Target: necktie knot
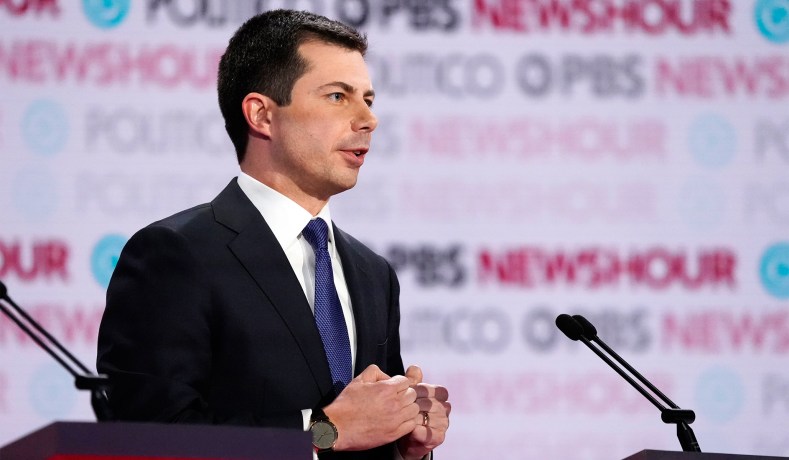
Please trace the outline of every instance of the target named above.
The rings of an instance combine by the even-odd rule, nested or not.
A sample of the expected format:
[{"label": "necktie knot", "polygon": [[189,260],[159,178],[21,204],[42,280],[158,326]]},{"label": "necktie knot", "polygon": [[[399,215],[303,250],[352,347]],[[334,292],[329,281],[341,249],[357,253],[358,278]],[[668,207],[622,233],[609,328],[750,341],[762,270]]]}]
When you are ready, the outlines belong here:
[{"label": "necktie knot", "polygon": [[310,221],[303,230],[302,234],[305,238],[308,241],[315,251],[322,250],[327,250],[328,240],[328,227],[325,221],[319,217]]}]

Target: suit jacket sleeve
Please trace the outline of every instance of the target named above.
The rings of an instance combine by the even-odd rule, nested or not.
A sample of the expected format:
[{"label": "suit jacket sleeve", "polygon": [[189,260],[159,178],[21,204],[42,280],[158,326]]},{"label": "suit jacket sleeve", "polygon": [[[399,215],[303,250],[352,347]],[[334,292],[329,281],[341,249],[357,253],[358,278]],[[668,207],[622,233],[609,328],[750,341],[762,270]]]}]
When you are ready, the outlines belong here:
[{"label": "suit jacket sleeve", "polygon": [[229,410],[211,406],[208,401],[215,379],[222,378],[213,367],[213,338],[212,275],[182,234],[164,226],[151,226],[139,232],[127,243],[117,265],[107,292],[107,305],[99,331],[98,370],[110,376],[113,388],[110,396],[111,406],[116,418],[125,420],[293,427],[301,428],[301,412],[295,411],[257,415],[251,406],[247,411]]}]

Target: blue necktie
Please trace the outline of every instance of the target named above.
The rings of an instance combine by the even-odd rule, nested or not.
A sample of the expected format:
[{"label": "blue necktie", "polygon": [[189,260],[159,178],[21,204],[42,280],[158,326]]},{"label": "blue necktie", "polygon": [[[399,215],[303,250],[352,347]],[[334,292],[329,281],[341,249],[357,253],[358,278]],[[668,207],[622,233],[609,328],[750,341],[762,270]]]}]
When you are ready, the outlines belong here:
[{"label": "blue necktie", "polygon": [[350,381],[352,377],[352,362],[348,332],[342,309],[334,283],[331,259],[327,249],[328,239],[328,226],[324,220],[317,218],[310,221],[301,233],[315,251],[315,290],[314,313],[316,324],[319,330],[330,369],[332,380],[335,390],[338,394]]}]

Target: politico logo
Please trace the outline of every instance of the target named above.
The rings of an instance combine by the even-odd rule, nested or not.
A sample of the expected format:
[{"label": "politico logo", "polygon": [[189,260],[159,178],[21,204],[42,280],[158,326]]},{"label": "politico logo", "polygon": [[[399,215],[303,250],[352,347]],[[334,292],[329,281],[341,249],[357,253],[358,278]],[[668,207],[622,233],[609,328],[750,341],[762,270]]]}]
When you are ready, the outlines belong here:
[{"label": "politico logo", "polygon": [[762,283],[767,292],[775,297],[783,299],[789,298],[789,243],[782,242],[770,246],[764,253],[761,260],[760,269],[760,275]]},{"label": "politico logo", "polygon": [[460,53],[429,53],[420,51],[401,54],[389,53],[368,55],[367,60],[373,79],[376,83],[376,90],[398,97],[418,96],[423,97],[435,97],[439,96],[489,99],[498,96],[506,85],[506,66],[495,54],[483,52],[470,54]]},{"label": "politico logo", "polygon": [[789,41],[789,0],[758,0],[755,5],[755,18],[757,26],[762,35],[769,40],[775,43],[784,43]]},{"label": "politico logo", "polygon": [[462,307],[448,309],[432,307],[415,307],[405,316],[403,343],[404,350],[417,351],[424,353],[454,353],[462,355],[493,355],[506,351],[513,343],[516,322],[510,313],[503,309],[494,307],[484,307],[477,309]]},{"label": "politico logo", "polygon": [[208,110],[201,112],[176,109],[159,112],[148,107],[144,110],[129,106],[120,105],[113,107],[93,106],[86,111],[84,119],[84,140],[86,151],[107,155],[120,154],[127,158],[134,155],[150,157],[161,157],[178,155],[192,157],[202,156],[215,157],[224,157],[231,148],[224,127],[224,123],[218,111]]},{"label": "politico logo", "polygon": [[[285,0],[278,2],[259,0],[235,0],[231,1],[221,0],[148,0],[146,7],[146,19],[149,24],[158,21],[161,16],[166,16],[175,25],[185,27],[202,24],[212,27],[221,27],[238,24],[267,8],[309,9],[313,11],[314,1],[309,2],[305,5],[295,0]],[[273,3],[282,3],[279,5],[270,5]]]},{"label": "politico logo", "polygon": [[85,15],[90,22],[98,28],[107,29],[116,27],[122,23],[128,14],[130,7],[130,0],[83,0],[83,10]]},{"label": "politico logo", "polygon": [[115,234],[109,234],[100,239],[94,247],[91,257],[91,269],[95,279],[104,289],[108,286],[113,272],[120,256],[121,251],[126,243],[127,238],[123,236]]}]

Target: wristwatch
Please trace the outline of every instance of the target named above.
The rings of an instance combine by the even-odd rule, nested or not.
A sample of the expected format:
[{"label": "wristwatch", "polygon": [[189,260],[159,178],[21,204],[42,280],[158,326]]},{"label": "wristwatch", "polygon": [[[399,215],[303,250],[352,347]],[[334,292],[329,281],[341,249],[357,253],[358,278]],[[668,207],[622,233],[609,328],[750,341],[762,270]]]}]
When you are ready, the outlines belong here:
[{"label": "wristwatch", "polygon": [[312,409],[312,415],[310,419],[310,430],[312,434],[312,443],[316,452],[320,453],[332,450],[338,438],[338,432],[336,426],[331,422],[322,409]]}]

